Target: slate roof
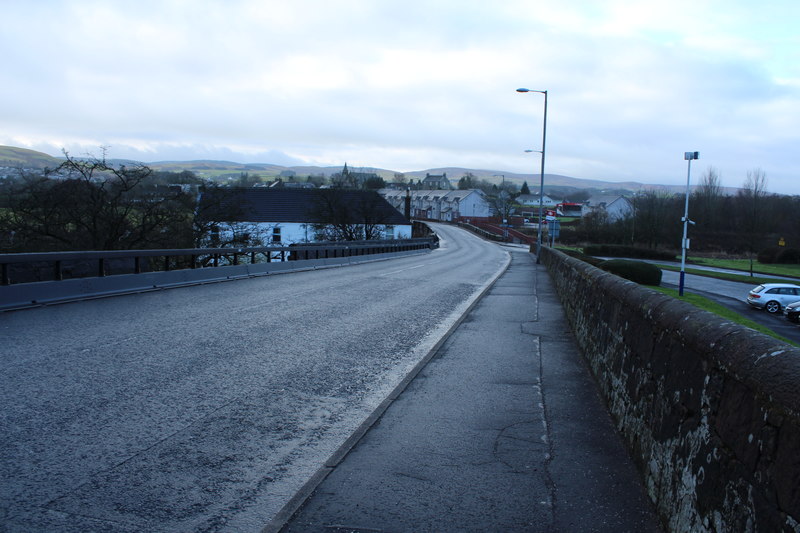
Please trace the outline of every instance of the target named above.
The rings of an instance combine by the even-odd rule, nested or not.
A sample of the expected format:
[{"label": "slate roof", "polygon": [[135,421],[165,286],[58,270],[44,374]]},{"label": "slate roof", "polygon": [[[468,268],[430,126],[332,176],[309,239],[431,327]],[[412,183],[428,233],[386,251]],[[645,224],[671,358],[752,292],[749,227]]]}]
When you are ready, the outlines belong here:
[{"label": "slate roof", "polygon": [[[311,217],[314,210],[325,195],[336,194],[337,201],[350,206],[368,203],[372,209],[376,209],[382,224],[393,225],[411,225],[410,221],[375,191],[342,189],[294,189],[254,187],[250,188],[222,188],[204,192],[200,202],[202,206],[206,206],[206,217],[212,220],[229,222],[276,223],[311,223],[318,222]],[[215,194],[222,195],[218,207],[213,207]],[[358,219],[352,223],[360,223]]]},{"label": "slate roof", "polygon": [[631,203],[625,196],[619,195],[598,195],[590,198],[585,202],[587,206],[594,207],[604,206],[609,206],[613,203],[620,199],[628,203]]}]

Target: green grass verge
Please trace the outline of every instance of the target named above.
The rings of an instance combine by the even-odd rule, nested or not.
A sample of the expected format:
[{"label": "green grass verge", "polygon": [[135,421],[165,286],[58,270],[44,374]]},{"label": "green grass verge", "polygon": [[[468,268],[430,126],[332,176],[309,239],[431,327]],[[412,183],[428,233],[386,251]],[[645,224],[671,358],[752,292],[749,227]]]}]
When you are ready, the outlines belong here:
[{"label": "green grass verge", "polygon": [[[705,266],[724,268],[749,272],[750,268],[750,263],[749,259],[717,259],[694,257],[689,258],[692,263]],[[800,265],[778,264],[762,264],[754,261],[753,267],[760,274],[768,274],[800,278]]]},{"label": "green grass verge", "polygon": [[685,301],[701,309],[714,313],[727,320],[736,323],[800,348],[800,344],[785,338],[777,334],[768,328],[759,324],[728,308],[711,300],[695,294],[685,292],[683,297],[679,296],[678,290],[668,288],[653,286],[648,287],[680,300]]},{"label": "green grass verge", "polygon": [[[771,278],[767,277],[757,276],[752,277],[748,275],[711,271],[699,269],[686,268],[685,273],[730,281],[752,284],[753,286],[766,283],[793,283],[793,280]],[[661,269],[679,272],[681,267],[672,265],[662,264],[657,264]]]}]

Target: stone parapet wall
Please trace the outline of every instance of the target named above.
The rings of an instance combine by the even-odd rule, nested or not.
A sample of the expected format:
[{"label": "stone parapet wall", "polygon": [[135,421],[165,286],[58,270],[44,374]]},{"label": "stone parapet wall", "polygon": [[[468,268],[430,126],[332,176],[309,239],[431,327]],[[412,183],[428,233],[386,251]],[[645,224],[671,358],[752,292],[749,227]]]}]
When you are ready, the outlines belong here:
[{"label": "stone parapet wall", "polygon": [[580,346],[630,452],[642,472],[645,486],[669,532],[757,532],[800,531],[800,350],[682,302],[623,279],[554,250],[543,247],[541,260],[548,268]]}]

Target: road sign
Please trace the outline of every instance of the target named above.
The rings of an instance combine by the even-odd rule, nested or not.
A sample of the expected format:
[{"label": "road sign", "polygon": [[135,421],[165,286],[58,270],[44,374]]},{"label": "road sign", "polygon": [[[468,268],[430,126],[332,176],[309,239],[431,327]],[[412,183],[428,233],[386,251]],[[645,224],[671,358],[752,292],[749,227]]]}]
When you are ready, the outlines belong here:
[{"label": "road sign", "polygon": [[548,221],[548,230],[550,238],[554,240],[559,237],[560,231],[560,221],[556,219]]}]

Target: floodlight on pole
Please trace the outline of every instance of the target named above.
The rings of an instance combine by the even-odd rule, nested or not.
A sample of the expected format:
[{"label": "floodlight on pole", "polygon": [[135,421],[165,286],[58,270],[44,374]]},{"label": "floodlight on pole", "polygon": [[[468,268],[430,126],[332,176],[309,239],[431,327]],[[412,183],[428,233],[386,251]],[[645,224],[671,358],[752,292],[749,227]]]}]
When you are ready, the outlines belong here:
[{"label": "floodlight on pole", "polygon": [[541,155],[540,182],[540,191],[539,214],[537,238],[536,258],[536,262],[541,263],[540,254],[542,243],[543,200],[544,194],[543,190],[544,180],[545,159],[547,119],[547,104],[548,90],[533,90],[525,88],[519,88],[515,91],[522,93],[540,93],[544,95],[544,110],[543,123],[542,146],[541,151],[537,151],[531,150],[531,152],[539,152]]},{"label": "floodlight on pole", "polygon": [[690,220],[688,214],[688,210],[690,190],[690,181],[691,161],[699,159],[699,152],[694,152],[685,152],[684,159],[688,161],[686,194],[685,199],[685,210],[684,215],[681,219],[683,223],[682,253],[679,283],[679,295],[683,297],[684,291],[686,253],[689,248],[688,231],[688,225],[696,223]]}]

